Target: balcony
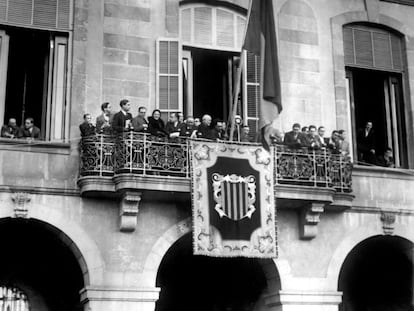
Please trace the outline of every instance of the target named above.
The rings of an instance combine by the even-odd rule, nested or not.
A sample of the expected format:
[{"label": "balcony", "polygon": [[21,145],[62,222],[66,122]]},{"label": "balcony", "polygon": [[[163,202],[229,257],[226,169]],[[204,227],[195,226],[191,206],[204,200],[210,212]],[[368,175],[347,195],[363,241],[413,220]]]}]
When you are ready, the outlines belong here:
[{"label": "balcony", "polygon": [[[173,141],[160,140],[141,133],[129,132],[120,137],[99,135],[83,138],[80,144],[81,152],[79,185],[83,196],[114,194],[127,190],[148,190],[182,192],[190,192],[189,159],[189,148],[186,140],[180,139]],[[284,146],[275,146],[275,190],[277,199],[284,200],[291,200],[290,205],[295,205],[295,200],[315,200],[331,202],[340,201],[352,192],[352,165],[349,160],[341,155],[333,154],[326,150],[318,151],[304,149],[289,149]]]},{"label": "balcony", "polygon": [[[81,153],[79,185],[82,197],[120,197],[121,230],[127,231],[134,230],[138,211],[138,205],[144,192],[149,192],[152,198],[155,190],[157,199],[168,197],[171,193],[188,195],[187,200],[190,201],[190,152],[188,141],[184,139],[179,139],[172,141],[160,140],[142,133],[128,132],[119,137],[99,135],[83,138],[80,144]],[[325,150],[317,151],[304,149],[289,149],[284,146],[276,145],[274,154],[275,172],[274,171],[275,196],[278,208],[291,208],[300,210],[301,230],[301,237],[307,239],[315,237],[320,214],[326,210],[341,211],[350,208],[353,199],[352,190],[352,165],[349,158]]]}]

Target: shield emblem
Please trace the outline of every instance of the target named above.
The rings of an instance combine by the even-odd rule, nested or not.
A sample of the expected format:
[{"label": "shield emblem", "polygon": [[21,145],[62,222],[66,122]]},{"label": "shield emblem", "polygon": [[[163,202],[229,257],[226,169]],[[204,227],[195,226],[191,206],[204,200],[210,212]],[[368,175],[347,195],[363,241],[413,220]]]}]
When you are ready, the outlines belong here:
[{"label": "shield emblem", "polygon": [[217,173],[213,173],[212,176],[213,192],[213,196],[216,203],[215,208],[216,212],[219,214],[220,218],[225,217],[235,221],[238,221],[244,218],[250,218],[255,211],[256,192],[255,194],[256,186],[256,181],[254,176],[250,175],[245,177],[234,174],[228,175],[222,175]]}]

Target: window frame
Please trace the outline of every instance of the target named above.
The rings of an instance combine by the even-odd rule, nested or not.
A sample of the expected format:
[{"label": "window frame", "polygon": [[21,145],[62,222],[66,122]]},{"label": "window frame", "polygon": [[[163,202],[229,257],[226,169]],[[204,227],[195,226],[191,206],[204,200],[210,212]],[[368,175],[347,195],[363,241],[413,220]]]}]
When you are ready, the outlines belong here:
[{"label": "window frame", "polygon": [[[70,113],[71,101],[72,55],[73,38],[72,31],[63,31],[49,30],[41,29],[47,31],[52,38],[48,41],[51,45],[53,40],[53,48],[49,47],[49,68],[47,80],[47,86],[46,103],[41,105],[43,119],[36,122],[41,130],[42,140],[50,142],[67,143],[70,139]],[[57,52],[56,46],[62,43],[62,38],[66,43],[66,50],[64,62],[64,85],[63,98],[64,100],[62,112],[62,128],[61,137],[55,138],[52,133],[56,131],[54,127],[54,112],[56,107],[55,100],[55,83],[58,78],[56,72],[57,63],[55,59]],[[5,119],[6,96],[8,67],[9,39],[7,32],[8,25],[0,23],[0,35],[1,43],[0,50],[0,118],[2,125],[8,123]],[[35,31],[39,30],[38,28],[26,27],[18,27]],[[3,46],[3,41],[7,42],[6,46]]]}]

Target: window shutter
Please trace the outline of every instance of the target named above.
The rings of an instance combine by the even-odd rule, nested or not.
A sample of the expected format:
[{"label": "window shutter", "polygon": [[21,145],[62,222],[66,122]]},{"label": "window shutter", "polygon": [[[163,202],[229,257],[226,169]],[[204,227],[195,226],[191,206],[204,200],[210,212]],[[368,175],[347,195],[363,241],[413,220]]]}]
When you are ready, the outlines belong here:
[{"label": "window shutter", "polygon": [[246,17],[229,9],[200,4],[191,4],[189,5],[180,6],[180,36],[183,45],[188,45],[196,47],[213,49],[240,52],[244,34],[246,21]]},{"label": "window shutter", "polygon": [[400,37],[386,30],[359,25],[353,25],[351,26],[345,26],[343,32],[345,64],[349,66],[353,66],[380,70],[397,71],[403,71],[402,58],[402,46]]},{"label": "window shutter", "polygon": [[158,92],[157,101],[157,106],[160,110],[167,111],[182,111],[181,96],[180,65],[179,67],[180,57],[180,45],[178,39],[159,39],[157,42],[157,88]]},{"label": "window shutter", "polygon": [[194,9],[194,39],[195,43],[203,45],[210,45],[213,43],[212,40],[212,9],[208,7],[198,7]]},{"label": "window shutter", "polygon": [[216,23],[217,35],[217,45],[221,46],[232,47],[235,45],[234,41],[235,37],[234,35],[235,31],[234,27],[235,25],[233,17],[235,15],[228,11],[217,9]]},{"label": "window shutter", "polygon": [[354,30],[354,34],[355,42],[354,40],[356,64],[360,65],[365,66],[373,67],[373,57],[372,48],[371,33],[367,31],[363,30],[356,30],[355,32]]},{"label": "window shutter", "polygon": [[185,9],[181,11],[181,19],[180,17],[181,25],[181,38],[183,41],[184,42],[191,42],[191,28],[192,30],[191,23],[191,9]]},{"label": "window shutter", "polygon": [[0,21],[7,24],[28,26],[34,28],[43,28],[61,30],[69,30],[71,25],[70,20],[70,16],[71,0],[0,0]]},{"label": "window shutter", "polygon": [[245,80],[245,91],[246,89],[244,116],[245,122],[250,128],[250,132],[252,137],[258,132],[259,128],[259,116],[260,94],[260,58],[252,53],[247,51],[245,55]]},{"label": "window shutter", "polygon": [[353,32],[351,28],[344,28],[343,34],[344,48],[345,63],[348,64],[353,64],[355,61],[354,56],[355,58],[354,49],[354,45]]}]

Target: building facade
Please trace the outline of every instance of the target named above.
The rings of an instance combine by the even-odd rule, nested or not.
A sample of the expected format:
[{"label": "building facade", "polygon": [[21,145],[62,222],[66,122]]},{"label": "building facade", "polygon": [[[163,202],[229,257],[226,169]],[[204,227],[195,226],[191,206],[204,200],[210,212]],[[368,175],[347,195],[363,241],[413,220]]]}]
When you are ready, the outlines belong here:
[{"label": "building facade", "polygon": [[[410,0],[273,0],[284,111],[278,117],[279,130],[288,131],[293,123],[324,125],[328,131],[344,128],[348,133],[353,161],[352,186],[348,175],[334,188],[330,183],[314,179],[286,182],[277,176],[275,189],[278,229],[278,258],[273,260],[237,259],[218,259],[192,255],[191,188],[186,161],[178,174],[154,174],[153,170],[178,168],[167,159],[187,158],[171,151],[183,146],[170,146],[163,162],[150,166],[116,169],[114,144],[99,137],[80,145],[79,125],[85,112],[99,116],[101,103],[109,101],[117,112],[121,98],[130,99],[134,116],[139,106],[146,106],[149,112],[158,107],[165,115],[176,110],[196,117],[206,113],[224,119],[229,116],[239,57],[245,57],[238,112],[254,132],[258,126],[258,96],[260,88],[260,59],[247,53],[239,55],[250,1],[106,0],[0,0],[0,119],[6,123],[9,118],[16,118],[20,125],[26,117],[33,117],[41,132],[42,140],[30,141],[2,138],[0,142],[0,229],[3,234],[4,255],[0,260],[1,307],[5,310],[209,310],[413,310],[414,176],[414,113],[414,2]],[[357,132],[370,120],[376,133],[375,151],[380,154],[388,147],[392,147],[396,168],[361,165],[357,149]],[[325,155],[322,162],[329,166],[334,160]],[[158,147],[158,156],[168,147]]]}]

